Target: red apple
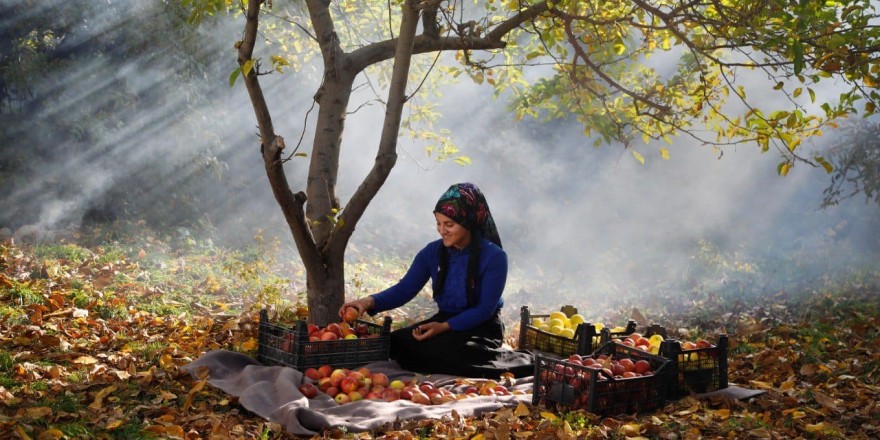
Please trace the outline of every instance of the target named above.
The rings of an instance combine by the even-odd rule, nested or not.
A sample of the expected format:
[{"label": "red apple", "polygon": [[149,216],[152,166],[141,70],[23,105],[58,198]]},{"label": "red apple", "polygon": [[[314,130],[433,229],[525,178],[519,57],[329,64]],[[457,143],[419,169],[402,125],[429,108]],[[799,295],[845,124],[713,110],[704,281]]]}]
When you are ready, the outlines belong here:
[{"label": "red apple", "polygon": [[381,399],[389,402],[394,401],[400,399],[400,393],[397,389],[391,388],[386,388],[382,391],[381,395]]},{"label": "red apple", "polygon": [[325,389],[325,394],[326,394],[331,397],[334,398],[340,393],[340,390],[336,387],[331,386],[326,391]]},{"label": "red apple", "polygon": [[307,398],[310,399],[314,398],[317,394],[319,390],[314,384],[310,382],[306,382],[299,387],[300,392]]},{"label": "red apple", "polygon": [[332,324],[328,324],[325,328],[325,332],[330,332],[334,334],[338,337],[340,336],[341,332],[341,330],[339,324],[335,323],[330,323]]},{"label": "red apple", "polygon": [[331,373],[330,377],[329,377],[333,386],[339,387],[339,386],[343,379],[347,377],[346,373],[341,369],[336,369]]},{"label": "red apple", "polygon": [[359,371],[353,371],[348,374],[348,377],[352,378],[357,381],[360,386],[361,384],[361,386],[365,384],[365,378],[364,374]]},{"label": "red apple", "polygon": [[346,393],[350,393],[358,389],[359,387],[357,380],[349,376],[342,379],[339,387],[342,392]]},{"label": "red apple", "polygon": [[634,371],[640,374],[644,374],[650,371],[651,367],[649,362],[643,359],[639,360],[634,363]]},{"label": "red apple", "polygon": [[343,321],[348,322],[352,322],[359,318],[360,314],[359,314],[357,309],[353,307],[346,307],[343,313]]},{"label": "red apple", "polygon": [[330,331],[326,331],[321,335],[320,340],[323,341],[330,341],[339,339],[339,336],[335,333]]},{"label": "red apple", "polygon": [[411,396],[411,401],[418,404],[428,405],[432,404],[430,398],[424,393],[420,391],[413,391],[412,398]]},{"label": "red apple", "polygon": [[330,377],[330,376],[333,371],[333,370],[332,366],[328,365],[323,365],[317,368],[318,372],[320,375],[320,377]]},{"label": "red apple", "polygon": [[331,379],[327,377],[323,377],[318,380],[318,385],[319,389],[326,392],[327,389],[333,386],[334,386]]},{"label": "red apple", "polygon": [[389,386],[389,379],[386,374],[382,373],[374,373],[370,376],[374,386],[380,385],[384,387]]},{"label": "red apple", "polygon": [[321,376],[319,372],[316,368],[308,368],[304,371],[304,375],[309,378],[316,381],[321,378]]}]

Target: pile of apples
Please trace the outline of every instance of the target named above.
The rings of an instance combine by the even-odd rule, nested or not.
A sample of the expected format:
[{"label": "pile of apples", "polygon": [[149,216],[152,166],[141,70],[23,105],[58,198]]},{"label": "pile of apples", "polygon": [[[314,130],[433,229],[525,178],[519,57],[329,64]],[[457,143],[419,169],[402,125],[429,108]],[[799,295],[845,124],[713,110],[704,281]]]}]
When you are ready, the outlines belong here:
[{"label": "pile of apples", "polygon": [[661,335],[657,334],[651,336],[647,338],[643,337],[641,333],[633,333],[623,338],[615,338],[616,341],[624,345],[642,350],[654,354],[659,354],[660,346],[664,339]]},{"label": "pile of apples", "polygon": [[339,368],[334,368],[329,365],[324,365],[318,368],[307,368],[303,374],[313,381],[305,381],[299,388],[300,392],[310,400],[322,392],[333,398],[339,405],[366,399],[369,400],[390,402],[402,399],[425,405],[437,405],[471,397],[494,395],[508,395],[513,394],[507,388],[495,381],[486,381],[478,387],[473,385],[466,386],[459,393],[455,393],[445,387],[438,387],[430,381],[416,382],[412,380],[390,380],[384,373],[372,372],[365,367],[355,370]]},{"label": "pile of apples", "polygon": [[625,358],[615,359],[604,354],[601,354],[595,357],[583,356],[576,354],[571,354],[567,360],[568,366],[561,363],[555,365],[553,373],[555,373],[552,379],[563,378],[576,378],[589,380],[590,374],[582,369],[573,368],[571,365],[582,366],[594,370],[601,370],[603,374],[598,375],[598,381],[608,377],[613,377],[617,379],[638,377],[652,375],[653,372],[651,364],[647,360],[641,359],[634,360],[629,358]]},{"label": "pile of apples", "polygon": [[307,327],[310,342],[323,341],[330,341],[342,339],[352,339],[376,337],[379,335],[369,333],[368,325],[361,323],[354,326],[344,321],[339,323],[330,323],[324,327],[320,327],[314,324],[308,324]]},{"label": "pile of apples", "polygon": [[320,327],[314,324],[308,324],[307,328],[310,342],[321,341],[326,341],[342,339],[352,339],[378,337],[378,334],[371,334],[366,323],[355,323],[359,316],[357,310],[352,307],[347,307],[343,314],[343,320],[338,323],[330,323],[324,327]]},{"label": "pile of apples", "polygon": [[[643,337],[640,333],[634,333],[622,339],[618,338],[615,340],[622,344],[655,354],[659,353],[661,343],[664,341],[663,336],[658,334],[653,335],[648,338]],[[690,351],[715,347],[715,345],[705,339],[700,339],[695,342],[689,341],[685,341],[681,342],[681,349],[683,354],[679,355],[679,361],[695,360],[703,357],[707,355],[706,353],[686,353]]]}]

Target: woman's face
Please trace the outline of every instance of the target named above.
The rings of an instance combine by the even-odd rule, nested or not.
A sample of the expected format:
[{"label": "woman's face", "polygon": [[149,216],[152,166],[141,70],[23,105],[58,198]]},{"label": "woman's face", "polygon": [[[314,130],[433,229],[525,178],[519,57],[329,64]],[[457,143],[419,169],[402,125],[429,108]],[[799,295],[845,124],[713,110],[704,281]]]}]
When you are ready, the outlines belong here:
[{"label": "woman's face", "polygon": [[470,243],[471,237],[471,232],[466,228],[457,223],[449,217],[439,213],[434,213],[436,220],[437,230],[442,239],[444,247],[454,247],[458,249],[464,249]]}]

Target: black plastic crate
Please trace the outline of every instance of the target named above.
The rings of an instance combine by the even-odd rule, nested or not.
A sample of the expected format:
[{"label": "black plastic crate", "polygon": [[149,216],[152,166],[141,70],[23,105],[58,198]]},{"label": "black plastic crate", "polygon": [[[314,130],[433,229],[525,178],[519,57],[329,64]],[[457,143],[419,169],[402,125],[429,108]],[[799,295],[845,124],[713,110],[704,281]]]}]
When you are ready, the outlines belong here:
[{"label": "black plastic crate", "polygon": [[[574,338],[568,338],[541,330],[531,324],[533,318],[547,319],[550,314],[538,315],[530,314],[528,306],[521,306],[521,323],[518,348],[528,350],[537,351],[549,355],[561,357],[567,357],[572,354],[588,355],[612,338],[621,335],[628,335],[635,331],[636,327],[635,321],[629,320],[624,332],[612,332],[606,328],[601,332],[597,332],[594,324],[588,323],[579,324],[575,332]],[[570,306],[565,306],[560,310],[569,317],[577,313],[577,309]],[[606,333],[611,336],[604,336]]]},{"label": "black plastic crate", "polygon": [[660,355],[672,362],[675,373],[671,397],[677,398],[686,396],[692,393],[703,393],[728,388],[728,360],[729,342],[727,334],[720,334],[712,347],[683,350],[681,342],[673,339],[666,339],[661,343]]},{"label": "black plastic crate", "polygon": [[671,370],[667,359],[614,342],[608,342],[598,349],[591,357],[595,359],[603,354],[618,360],[625,358],[635,361],[644,360],[650,363],[652,374],[628,378],[614,377],[602,368],[579,365],[566,360],[555,359],[540,355],[536,355],[532,403],[557,410],[584,410],[601,415],[633,414],[656,410],[665,404],[669,390]]},{"label": "black plastic crate", "polygon": [[261,310],[260,315],[257,360],[264,364],[288,366],[304,372],[305,368],[329,365],[338,368],[355,368],[370,363],[389,359],[391,323],[391,317],[386,316],[382,326],[366,321],[358,320],[354,323],[366,325],[368,337],[360,337],[356,339],[341,339],[326,341],[310,341],[306,321],[298,320],[293,327],[270,323],[267,310]]}]

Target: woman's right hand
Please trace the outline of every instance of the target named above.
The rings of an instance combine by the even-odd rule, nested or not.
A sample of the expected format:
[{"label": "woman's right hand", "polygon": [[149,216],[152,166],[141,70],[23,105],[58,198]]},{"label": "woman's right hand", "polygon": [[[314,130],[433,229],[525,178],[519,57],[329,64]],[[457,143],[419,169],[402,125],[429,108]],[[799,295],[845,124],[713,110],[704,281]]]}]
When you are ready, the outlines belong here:
[{"label": "woman's right hand", "polygon": [[356,309],[358,314],[358,319],[365,313],[373,308],[375,304],[374,300],[372,296],[368,296],[353,301],[347,302],[341,306],[338,312],[340,318],[344,318],[345,309],[349,307]]}]

